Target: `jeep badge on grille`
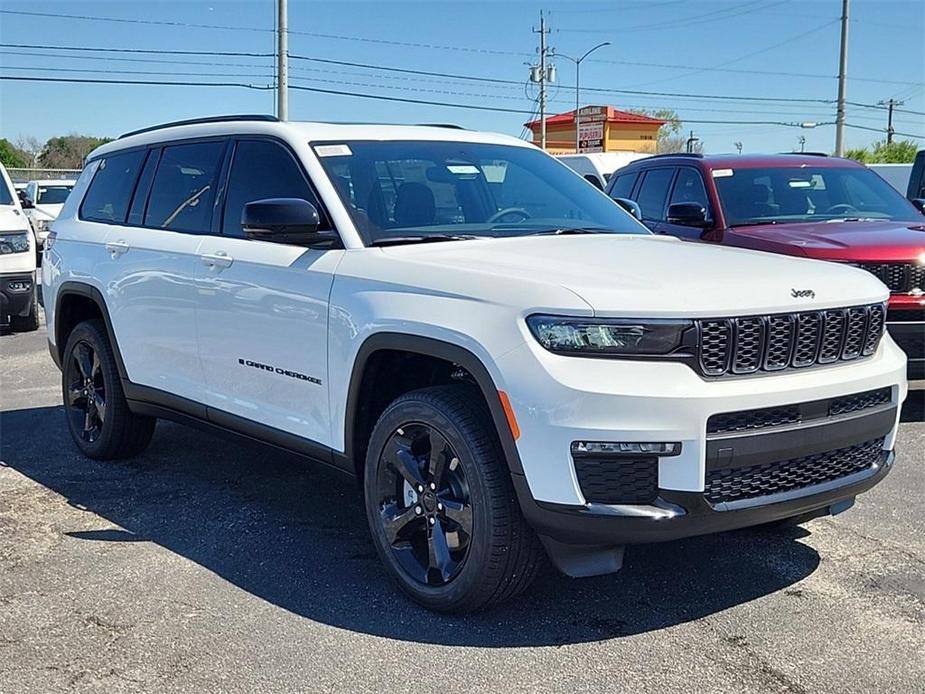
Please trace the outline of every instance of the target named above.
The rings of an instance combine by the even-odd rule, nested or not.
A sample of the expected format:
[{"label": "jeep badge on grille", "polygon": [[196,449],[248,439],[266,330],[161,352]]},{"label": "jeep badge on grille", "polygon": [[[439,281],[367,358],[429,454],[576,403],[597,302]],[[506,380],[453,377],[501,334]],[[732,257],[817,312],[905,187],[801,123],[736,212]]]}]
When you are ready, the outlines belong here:
[{"label": "jeep badge on grille", "polygon": [[793,288],[791,290],[791,296],[794,298],[815,298],[815,292],[810,289],[803,289],[801,290]]}]

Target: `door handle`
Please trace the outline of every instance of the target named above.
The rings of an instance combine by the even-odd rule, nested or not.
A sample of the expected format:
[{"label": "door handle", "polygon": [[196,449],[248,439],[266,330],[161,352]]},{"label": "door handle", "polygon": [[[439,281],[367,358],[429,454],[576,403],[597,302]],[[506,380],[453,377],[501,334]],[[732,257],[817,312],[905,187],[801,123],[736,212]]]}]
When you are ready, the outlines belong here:
[{"label": "door handle", "polygon": [[227,253],[223,251],[217,251],[213,254],[209,254],[201,255],[200,258],[203,264],[212,269],[223,269],[231,266],[234,259],[227,255]]},{"label": "door handle", "polygon": [[126,241],[120,239],[113,242],[106,242],[105,247],[111,254],[114,259],[122,255],[128,251],[130,247]]}]

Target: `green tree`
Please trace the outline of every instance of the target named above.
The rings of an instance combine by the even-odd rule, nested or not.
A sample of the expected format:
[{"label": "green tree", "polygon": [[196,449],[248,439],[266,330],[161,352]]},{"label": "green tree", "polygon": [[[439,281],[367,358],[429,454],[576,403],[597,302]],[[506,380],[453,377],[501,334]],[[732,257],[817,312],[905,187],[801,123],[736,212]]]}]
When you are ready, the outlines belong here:
[{"label": "green tree", "polygon": [[916,153],[919,148],[916,142],[911,140],[902,140],[889,143],[885,141],[881,141],[874,144],[871,154],[871,163],[910,163],[914,161]]},{"label": "green tree", "polygon": [[20,168],[28,166],[28,160],[27,156],[8,140],[5,137],[0,140],[0,161],[5,167],[14,168]]},{"label": "green tree", "polygon": [[[650,110],[640,109],[631,112],[667,121],[659,130],[657,137],[656,148],[656,153],[668,153],[685,152],[687,148],[687,138],[683,133],[683,122],[675,111],[667,108]],[[703,153],[703,146],[701,142],[694,142],[694,152]]]},{"label": "green tree", "polygon": [[847,150],[844,157],[859,161],[866,164],[895,163],[912,163],[920,146],[913,140],[904,140],[888,143],[884,140],[876,142],[871,148],[858,148]]},{"label": "green tree", "polygon": [[49,138],[38,158],[40,165],[46,168],[81,168],[86,157],[93,149],[112,140],[109,138],[100,138],[74,134],[64,136]]},{"label": "green tree", "polygon": [[846,150],[845,154],[845,158],[855,160],[864,163],[869,163],[871,154],[867,148],[854,148]]}]

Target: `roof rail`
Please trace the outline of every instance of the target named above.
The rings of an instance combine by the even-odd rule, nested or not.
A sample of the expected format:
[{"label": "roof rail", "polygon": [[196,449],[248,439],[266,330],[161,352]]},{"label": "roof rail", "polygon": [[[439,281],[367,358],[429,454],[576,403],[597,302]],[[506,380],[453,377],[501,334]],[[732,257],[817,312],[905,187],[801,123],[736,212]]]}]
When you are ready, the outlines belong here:
[{"label": "roof rail", "polygon": [[181,120],[165,123],[128,132],[121,135],[116,139],[121,139],[135,135],[167,128],[177,126],[239,121],[249,121],[280,122],[275,116],[258,114],[245,114],[243,115],[237,115],[215,116]]},{"label": "roof rail", "polygon": [[418,126],[423,127],[427,127],[444,128],[451,129],[464,130],[466,129],[462,126],[454,124],[440,123],[419,123]]},{"label": "roof rail", "polygon": [[806,152],[782,152],[779,154],[788,155],[806,156],[819,157],[826,157],[831,156],[825,152],[809,151]]},{"label": "roof rail", "polygon": [[647,159],[669,157],[696,158],[703,158],[704,155],[701,153],[697,153],[679,152],[677,153],[664,153],[652,155],[645,158]]}]

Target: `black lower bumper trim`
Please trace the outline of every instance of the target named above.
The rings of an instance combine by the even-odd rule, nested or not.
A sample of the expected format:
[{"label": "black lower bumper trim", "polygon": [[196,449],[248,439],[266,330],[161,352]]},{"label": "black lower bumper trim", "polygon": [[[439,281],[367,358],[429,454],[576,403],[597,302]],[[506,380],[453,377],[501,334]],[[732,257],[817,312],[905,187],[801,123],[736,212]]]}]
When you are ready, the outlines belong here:
[{"label": "black lower bumper trim", "polygon": [[524,516],[540,535],[552,538],[559,543],[601,547],[659,542],[759,525],[793,517],[826,513],[829,507],[852,498],[876,485],[887,475],[892,466],[894,453],[884,451],[881,463],[864,472],[827,484],[796,490],[792,493],[768,497],[741,508],[718,510],[708,503],[702,492],[684,492],[661,490],[655,504],[645,507],[587,506],[571,506],[533,500],[524,476],[512,475]]},{"label": "black lower bumper trim", "polygon": [[[0,320],[5,321],[10,316],[23,316],[28,315],[31,309],[33,297],[36,290],[35,285],[35,273],[18,273],[0,276]],[[10,290],[10,283],[27,282],[30,287],[25,290]]]}]

